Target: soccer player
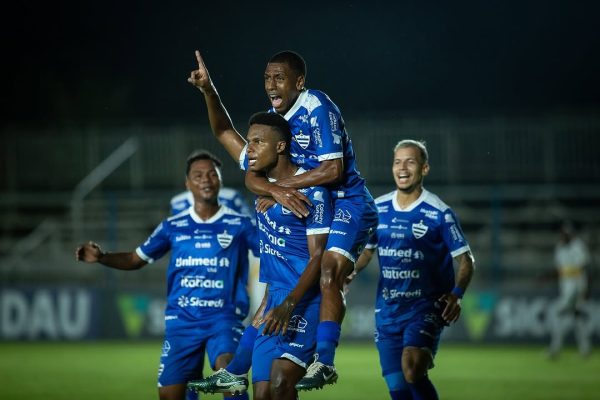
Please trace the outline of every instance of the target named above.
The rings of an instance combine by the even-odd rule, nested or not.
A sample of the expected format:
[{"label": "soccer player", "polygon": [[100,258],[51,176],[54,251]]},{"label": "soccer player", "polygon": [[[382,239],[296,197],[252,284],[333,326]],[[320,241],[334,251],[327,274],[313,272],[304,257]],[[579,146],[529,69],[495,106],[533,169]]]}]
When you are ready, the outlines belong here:
[{"label": "soccer player", "polygon": [[560,294],[556,304],[556,313],[551,315],[551,342],[547,357],[554,359],[558,356],[562,348],[564,338],[569,330],[572,322],[574,328],[575,336],[580,354],[586,358],[591,352],[591,336],[592,332],[586,325],[585,305],[588,286],[586,268],[590,260],[589,251],[584,241],[576,235],[572,222],[565,222],[561,225],[559,242],[555,246],[554,260],[560,285]]},{"label": "soccer player", "polygon": [[[260,247],[260,280],[266,283],[268,288],[264,299],[266,306],[258,333],[262,333],[253,342],[252,362],[254,399],[297,399],[296,384],[303,376],[315,350],[316,331],[319,320],[320,292],[318,282],[320,274],[321,258],[324,252],[333,215],[330,195],[327,189],[316,186],[301,191],[311,204],[305,217],[299,218],[280,204],[274,203],[264,211],[257,213]],[[249,171],[262,171],[272,182],[306,172],[291,162],[289,153],[292,136],[287,121],[277,113],[256,113],[249,121],[247,156]],[[224,369],[201,381],[189,385],[195,389],[207,392],[218,391],[220,386],[244,377],[236,377]]]},{"label": "soccer player", "polygon": [[[376,323],[375,340],[379,354],[382,371],[392,399],[438,399],[437,393],[427,374],[428,369],[432,368],[440,337],[444,326],[457,320],[461,312],[460,302],[474,273],[474,260],[455,213],[437,196],[423,188],[424,177],[429,173],[428,154],[425,143],[413,140],[402,140],[395,146],[392,170],[397,189],[376,199],[379,216],[379,224],[376,232],[361,255],[356,265],[357,273],[367,265],[376,249],[380,267],[375,311]],[[459,265],[455,275],[453,260]]]},{"label": "soccer player", "polygon": [[[258,253],[256,230],[250,219],[218,204],[218,195],[221,182],[220,161],[210,153],[203,151],[192,155],[187,159],[185,184],[195,197],[193,207],[161,222],[149,238],[133,252],[108,253],[101,250],[98,244],[89,242],[76,248],[76,259],[90,263],[98,262],[108,267],[124,270],[136,270],[172,251],[167,272],[167,305],[165,313],[165,338],[160,359],[158,383],[159,398],[169,400],[184,400],[187,381],[201,377],[206,349],[212,369],[222,368],[229,363],[236,349],[243,327],[241,323],[242,316],[236,313],[235,297],[240,274],[247,281],[249,248]],[[244,392],[236,398],[249,398]]]},{"label": "soccer player", "polygon": [[[244,320],[249,311],[256,312],[260,304],[265,287],[257,281],[258,271],[258,258],[253,255],[251,251],[249,253],[249,270],[250,282],[248,282],[248,276],[239,275],[240,282],[236,286],[236,290],[235,303],[237,308],[236,311]],[[218,201],[220,205],[227,207],[240,214],[248,216],[254,220],[254,210],[248,206],[242,195],[239,191],[232,188],[221,186],[218,196]],[[172,197],[170,201],[171,215],[175,215],[190,208],[194,203],[194,199],[193,194],[190,190],[186,190]],[[198,393],[192,390],[188,390],[186,397],[187,400],[198,400]]]},{"label": "soccer player", "polygon": [[[261,171],[247,171],[246,186],[257,195],[271,197],[277,202],[300,217],[306,215],[308,200],[298,189],[316,185],[327,186],[332,196],[335,213],[325,253],[322,258],[320,285],[322,296],[320,311],[320,322],[317,332],[317,354],[305,377],[298,384],[299,391],[320,388],[337,380],[337,372],[334,366],[334,355],[339,340],[345,309],[343,290],[345,278],[354,270],[354,263],[377,225],[377,213],[372,197],[366,188],[364,180],[357,169],[352,143],[346,131],[344,121],[338,108],[327,95],[319,91],[305,88],[306,66],[302,57],[292,51],[284,51],[274,55],[267,64],[264,75],[265,89],[272,107],[269,111],[283,116],[289,123],[293,136],[290,153],[292,162],[309,171],[271,183]],[[216,137],[233,158],[239,158],[241,164],[247,163],[244,140],[234,128],[200,55],[197,51],[198,69],[192,72],[188,81],[202,91],[207,105],[210,123]],[[257,211],[263,211],[272,203],[265,201],[258,203]]]}]

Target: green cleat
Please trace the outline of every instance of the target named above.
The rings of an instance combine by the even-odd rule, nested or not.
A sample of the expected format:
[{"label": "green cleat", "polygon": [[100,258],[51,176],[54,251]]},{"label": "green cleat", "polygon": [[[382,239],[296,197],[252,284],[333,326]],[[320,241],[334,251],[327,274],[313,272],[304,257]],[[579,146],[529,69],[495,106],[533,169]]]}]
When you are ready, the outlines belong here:
[{"label": "green cleat", "polygon": [[219,393],[230,392],[236,394],[240,394],[246,392],[248,388],[248,383],[247,374],[239,375],[235,375],[222,368],[209,376],[202,379],[188,382],[187,388],[196,392],[211,393]]},{"label": "green cleat", "polygon": [[322,389],[325,385],[337,383],[338,375],[334,366],[330,366],[320,363],[315,356],[315,361],[309,366],[305,375],[295,386],[296,390],[301,391],[309,391],[313,389]]}]

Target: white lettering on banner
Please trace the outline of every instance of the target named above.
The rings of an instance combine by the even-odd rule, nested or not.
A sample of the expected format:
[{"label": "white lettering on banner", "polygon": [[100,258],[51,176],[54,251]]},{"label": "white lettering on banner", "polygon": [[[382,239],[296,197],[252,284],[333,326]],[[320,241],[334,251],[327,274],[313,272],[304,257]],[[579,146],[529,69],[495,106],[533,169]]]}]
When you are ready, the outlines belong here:
[{"label": "white lettering on banner", "polygon": [[[528,298],[507,296],[501,299],[495,307],[495,324],[493,328],[494,335],[500,338],[529,338],[527,337],[540,338],[545,337],[550,334],[552,326],[557,317],[557,300],[540,297]],[[590,333],[600,336],[600,302],[596,301],[589,301],[583,310],[588,317],[584,319],[584,329],[588,329]],[[572,317],[569,317],[564,320],[567,325],[572,325],[574,322]]]},{"label": "white lettering on banner", "polygon": [[21,338],[34,339],[42,338],[55,339],[83,339],[90,329],[91,301],[89,294],[82,290],[74,291],[61,290],[54,293],[47,290],[39,290],[34,292],[30,298],[20,291],[8,289],[0,293],[0,337],[8,339],[17,339]]}]

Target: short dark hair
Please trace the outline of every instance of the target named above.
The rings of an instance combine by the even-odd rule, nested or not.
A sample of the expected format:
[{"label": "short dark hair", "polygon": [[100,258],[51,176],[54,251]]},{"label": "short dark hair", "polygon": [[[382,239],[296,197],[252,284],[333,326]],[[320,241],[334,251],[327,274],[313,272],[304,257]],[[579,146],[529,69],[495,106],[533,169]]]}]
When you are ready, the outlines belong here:
[{"label": "short dark hair", "polygon": [[285,63],[295,72],[299,75],[306,77],[307,73],[307,69],[305,60],[298,53],[289,50],[285,50],[277,53],[269,59],[268,63]]},{"label": "short dark hair", "polygon": [[284,117],[277,113],[263,112],[257,112],[250,117],[248,124],[250,126],[257,124],[269,126],[275,129],[279,133],[281,140],[286,142],[286,152],[289,152],[291,144],[292,136],[290,127],[287,121]]},{"label": "short dark hair", "polygon": [[[211,160],[219,170],[220,166],[221,168],[222,163],[219,158],[210,152],[201,148],[200,150],[196,150],[191,153],[188,157],[186,161],[186,176],[188,176],[191,166],[195,161],[202,160]],[[219,173],[220,176],[220,170]]]}]

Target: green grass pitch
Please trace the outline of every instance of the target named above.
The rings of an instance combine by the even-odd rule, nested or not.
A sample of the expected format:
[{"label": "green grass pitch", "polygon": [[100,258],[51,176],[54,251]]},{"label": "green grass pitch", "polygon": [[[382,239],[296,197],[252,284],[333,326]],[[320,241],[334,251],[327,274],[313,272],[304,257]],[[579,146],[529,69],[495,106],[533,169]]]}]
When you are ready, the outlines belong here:
[{"label": "green grass pitch", "polygon": [[[46,400],[71,399],[100,400],[111,399],[157,399],[156,379],[158,359],[161,345],[158,341],[145,342],[49,343],[0,342],[0,399],[14,400],[42,398]],[[554,400],[563,399],[580,400],[600,398],[600,355],[596,353],[583,361],[573,349],[566,350],[557,361],[546,361],[541,347],[456,345],[442,343],[434,369],[429,373],[443,400],[495,399]],[[338,383],[323,390],[301,393],[301,399],[366,399],[373,400],[389,398],[380,371],[376,350],[372,343],[342,343],[337,354],[337,365],[340,375]],[[202,399],[222,399],[221,395],[204,395]]]}]

